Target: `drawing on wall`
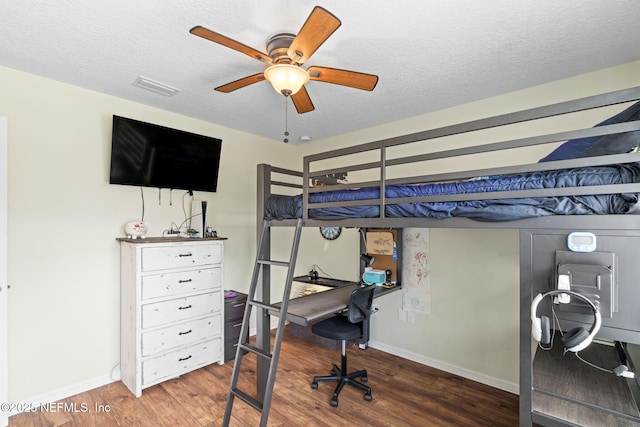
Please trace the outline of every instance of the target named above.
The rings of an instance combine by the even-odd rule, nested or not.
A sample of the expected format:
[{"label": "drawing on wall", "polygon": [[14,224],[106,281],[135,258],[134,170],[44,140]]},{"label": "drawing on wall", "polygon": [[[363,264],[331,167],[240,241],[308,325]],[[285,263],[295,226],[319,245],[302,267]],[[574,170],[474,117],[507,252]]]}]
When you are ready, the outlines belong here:
[{"label": "drawing on wall", "polygon": [[403,231],[402,264],[402,276],[403,310],[410,310],[425,313],[431,313],[430,294],[430,267],[431,269],[429,242],[429,229],[421,228],[405,228]]}]

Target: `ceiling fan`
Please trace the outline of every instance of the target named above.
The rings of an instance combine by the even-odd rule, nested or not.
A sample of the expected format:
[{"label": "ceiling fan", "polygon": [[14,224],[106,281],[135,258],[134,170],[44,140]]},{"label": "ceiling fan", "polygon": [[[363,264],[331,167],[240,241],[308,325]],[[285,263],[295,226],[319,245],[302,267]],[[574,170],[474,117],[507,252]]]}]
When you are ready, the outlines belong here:
[{"label": "ceiling fan", "polygon": [[340,20],[322,7],[316,6],[311,13],[297,34],[281,33],[272,36],[267,42],[267,54],[201,26],[191,28],[190,33],[240,52],[270,65],[265,71],[239,79],[215,88],[216,91],[228,93],[255,83],[267,80],[271,83],[275,90],[286,97],[290,96],[299,114],[314,111],[314,106],[304,85],[310,80],[336,84],[369,91],[374,89],[379,78],[375,75],[326,67],[312,66],[305,69],[301,67],[313,54],[335,31],[341,24]]}]

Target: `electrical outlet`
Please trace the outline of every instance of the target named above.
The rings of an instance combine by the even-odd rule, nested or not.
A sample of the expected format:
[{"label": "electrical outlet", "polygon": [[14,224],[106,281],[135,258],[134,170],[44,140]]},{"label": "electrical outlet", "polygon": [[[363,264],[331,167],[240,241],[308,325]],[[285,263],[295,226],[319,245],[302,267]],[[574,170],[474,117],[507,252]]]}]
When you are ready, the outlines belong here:
[{"label": "electrical outlet", "polygon": [[415,323],[415,312],[411,310],[399,309],[398,312],[398,320],[404,322]]}]

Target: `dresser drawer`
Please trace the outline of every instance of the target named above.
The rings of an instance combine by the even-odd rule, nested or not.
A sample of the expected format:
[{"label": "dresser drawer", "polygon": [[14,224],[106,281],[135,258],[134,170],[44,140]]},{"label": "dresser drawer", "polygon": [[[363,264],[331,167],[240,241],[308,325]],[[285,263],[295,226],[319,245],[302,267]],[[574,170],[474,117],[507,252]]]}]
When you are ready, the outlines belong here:
[{"label": "dresser drawer", "polygon": [[154,303],[144,304],[142,307],[142,328],[148,328],[161,325],[161,324],[175,322],[188,319],[194,317],[212,314],[221,310],[221,291],[218,291],[209,293]]},{"label": "dresser drawer", "polygon": [[142,300],[154,298],[177,295],[197,291],[204,291],[210,289],[215,289],[221,287],[222,276],[220,267],[185,271],[150,275],[142,277]]},{"label": "dresser drawer", "polygon": [[143,386],[147,385],[167,377],[180,374],[219,360],[221,355],[221,340],[218,338],[210,341],[189,346],[166,354],[158,357],[147,359],[142,362],[142,382]]},{"label": "dresser drawer", "polygon": [[195,266],[203,266],[220,264],[222,260],[222,244],[207,245],[197,244],[185,244],[180,245],[153,247],[146,247],[141,249],[141,267],[143,272]]},{"label": "dresser drawer", "polygon": [[220,335],[222,326],[222,318],[221,313],[207,318],[190,321],[181,324],[142,333],[142,355],[147,356],[162,352],[170,349],[213,338]]}]

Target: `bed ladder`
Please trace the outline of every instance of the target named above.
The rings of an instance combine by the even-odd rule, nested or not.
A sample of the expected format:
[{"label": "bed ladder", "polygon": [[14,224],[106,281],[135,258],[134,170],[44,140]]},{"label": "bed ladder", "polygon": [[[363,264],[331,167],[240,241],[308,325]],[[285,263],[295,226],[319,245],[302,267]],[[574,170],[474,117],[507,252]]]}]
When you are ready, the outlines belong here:
[{"label": "bed ladder", "polygon": [[[281,344],[283,338],[288,306],[301,233],[303,220],[298,218],[295,230],[289,262],[262,259],[263,251],[269,244],[269,222],[265,220],[259,241],[255,264],[240,334],[240,341],[237,349],[224,416],[223,426],[229,426],[234,399],[239,398],[260,412],[261,416],[260,427],[266,426],[269,414],[278,363]],[[268,362],[267,380],[264,389],[262,402],[237,388],[243,356],[248,352],[256,355],[260,364],[260,358]],[[248,333],[252,307],[268,310],[269,314],[279,317],[278,324],[271,353],[248,343]],[[260,276],[268,272],[267,266],[287,267],[287,272],[285,285],[281,304],[273,305],[268,301],[258,301],[255,296]],[[271,348],[271,339],[269,335],[267,343]],[[256,375],[256,386],[260,383]]]}]

